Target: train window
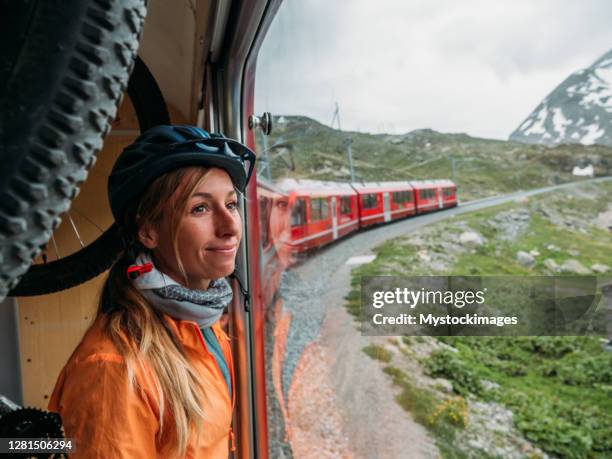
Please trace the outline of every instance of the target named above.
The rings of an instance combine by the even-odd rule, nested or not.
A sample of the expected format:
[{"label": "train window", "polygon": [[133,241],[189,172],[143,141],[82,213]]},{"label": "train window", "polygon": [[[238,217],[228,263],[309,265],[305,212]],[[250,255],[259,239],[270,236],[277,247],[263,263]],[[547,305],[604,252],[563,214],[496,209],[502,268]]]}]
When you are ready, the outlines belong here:
[{"label": "train window", "polygon": [[412,192],[407,190],[402,191],[394,192],[393,191],[392,196],[393,202],[397,204],[401,204],[412,201]]},{"label": "train window", "polygon": [[306,208],[305,203],[303,199],[297,199],[294,204],[292,209],[291,216],[291,226],[300,226],[305,224],[306,220]]},{"label": "train window", "polygon": [[311,200],[311,220],[314,221],[323,220],[327,218],[329,213],[328,204],[327,198],[315,198]]},{"label": "train window", "polygon": [[[338,206],[343,222],[324,226],[329,200],[295,201],[289,236],[280,236],[278,246],[293,250],[299,264],[276,263],[276,252],[268,251],[262,277],[266,277],[264,313],[266,402],[269,457],[404,457],[409,449],[426,442],[397,410],[407,409],[437,436],[443,449],[413,451],[412,456],[525,456],[525,451],[505,452],[520,436],[516,429],[498,445],[498,431],[478,424],[480,410],[499,410],[498,405],[472,404],[471,387],[450,398],[445,388],[458,385],[453,371],[441,372],[449,376],[441,391],[429,392],[436,384],[425,374],[443,365],[446,353],[467,366],[478,380],[490,379],[503,387],[483,395],[510,410],[518,399],[536,394],[529,386],[507,398],[508,368],[472,368],[471,355],[483,355],[477,340],[360,336],[350,317],[360,319],[359,277],[371,275],[425,276],[433,274],[551,274],[563,271],[570,252],[580,270],[608,269],[612,262],[567,240],[560,251],[564,237],[536,238],[532,235],[569,229],[557,221],[543,222],[538,209],[553,201],[505,202],[508,208],[490,209],[500,230],[489,238],[487,212],[473,226],[467,213],[453,221],[443,208],[454,206],[458,194],[463,202],[576,180],[572,173],[612,175],[612,148],[601,145],[569,146],[562,143],[609,143],[609,78],[612,59],[612,30],[604,18],[611,16],[612,6],[604,1],[564,2],[562,7],[550,8],[553,2],[460,2],[396,1],[383,4],[365,1],[294,1],[272,2],[277,12],[258,51],[253,102],[247,114],[272,113],[274,126],[268,137],[253,129],[258,157],[257,174],[278,186],[289,181],[297,188],[284,188],[285,193],[344,195],[351,186],[362,182],[351,201],[342,195]],[[388,181],[393,209],[415,207],[415,214],[437,211],[436,220],[417,216],[389,226],[384,223],[412,212],[383,212],[383,195],[365,185]],[[482,251],[463,250],[464,241],[448,236],[465,232],[464,223],[483,238]],[[609,447],[604,438],[588,452],[553,447],[546,455],[588,457]],[[549,410],[540,417],[522,409],[513,412],[533,425],[552,418],[563,427],[568,419]],[[427,398],[426,407],[394,400],[393,382],[402,390]],[[518,211],[526,218],[508,243],[504,228],[517,226],[511,216]],[[579,427],[563,435],[581,435],[595,441],[596,429]],[[584,206],[605,221],[608,202]],[[418,381],[410,377],[422,358],[431,355],[435,365],[419,369]],[[479,432],[476,442],[464,442],[462,428],[468,418],[470,430]],[[517,264],[517,248],[531,251]],[[558,444],[543,435],[537,446]],[[360,208],[354,219],[347,219],[351,206]],[[511,363],[537,372],[521,359]],[[607,189],[592,195],[605,202]],[[378,254],[372,262],[362,261],[371,253]],[[516,24],[530,24],[513,34]],[[556,214],[562,214],[563,193]],[[518,346],[514,355],[521,357],[524,350]],[[559,83],[555,97],[546,98]],[[604,53],[599,64],[588,67]]]},{"label": "train window", "polygon": [[430,189],[426,189],[424,190],[420,190],[419,193],[420,199],[430,199],[435,197],[435,193],[434,190]]},{"label": "train window", "polygon": [[350,214],[351,212],[351,200],[350,196],[342,196],[340,202],[340,213],[343,214]]},{"label": "train window", "polygon": [[373,194],[368,194],[362,195],[362,204],[364,209],[367,209],[376,208],[378,204],[377,199],[377,195],[372,193]]}]

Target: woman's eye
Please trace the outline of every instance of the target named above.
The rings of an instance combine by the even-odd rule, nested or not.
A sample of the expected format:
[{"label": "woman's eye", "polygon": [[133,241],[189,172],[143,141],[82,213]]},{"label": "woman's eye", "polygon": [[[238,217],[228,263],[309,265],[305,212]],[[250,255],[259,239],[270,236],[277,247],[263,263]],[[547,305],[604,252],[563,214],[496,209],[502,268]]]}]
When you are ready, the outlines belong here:
[{"label": "woman's eye", "polygon": [[237,201],[233,201],[229,203],[228,202],[227,207],[232,210],[236,210],[238,208],[238,204]]},{"label": "woman's eye", "polygon": [[201,213],[208,209],[208,206],[204,204],[203,204],[196,206],[192,209],[192,213]]}]

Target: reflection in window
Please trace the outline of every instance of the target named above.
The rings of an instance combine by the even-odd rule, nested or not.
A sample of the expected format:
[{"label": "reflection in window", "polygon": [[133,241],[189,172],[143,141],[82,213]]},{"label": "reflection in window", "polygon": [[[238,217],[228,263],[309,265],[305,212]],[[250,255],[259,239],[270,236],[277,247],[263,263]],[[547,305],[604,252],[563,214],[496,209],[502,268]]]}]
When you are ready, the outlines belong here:
[{"label": "reflection in window", "polygon": [[296,200],[292,210],[291,219],[291,226],[301,226],[305,224],[306,220],[306,207],[303,199]]},{"label": "reflection in window", "polygon": [[[265,222],[269,222],[270,214],[271,200],[269,197],[261,196],[259,198],[259,205],[260,221]],[[260,227],[260,235],[263,249],[269,245],[270,240],[269,235],[269,228],[268,224],[261,224]]]}]

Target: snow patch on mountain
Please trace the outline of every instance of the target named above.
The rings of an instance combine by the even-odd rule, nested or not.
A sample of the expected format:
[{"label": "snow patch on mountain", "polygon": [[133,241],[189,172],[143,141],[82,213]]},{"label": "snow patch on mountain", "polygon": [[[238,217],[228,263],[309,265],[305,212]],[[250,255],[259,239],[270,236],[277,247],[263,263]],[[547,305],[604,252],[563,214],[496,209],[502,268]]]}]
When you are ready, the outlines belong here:
[{"label": "snow patch on mountain", "polygon": [[588,68],[577,71],[571,75],[549,94],[510,136],[510,140],[528,143],[544,144],[552,146],[562,143],[580,143],[585,145],[600,144],[612,146],[612,50],[605,54]]}]

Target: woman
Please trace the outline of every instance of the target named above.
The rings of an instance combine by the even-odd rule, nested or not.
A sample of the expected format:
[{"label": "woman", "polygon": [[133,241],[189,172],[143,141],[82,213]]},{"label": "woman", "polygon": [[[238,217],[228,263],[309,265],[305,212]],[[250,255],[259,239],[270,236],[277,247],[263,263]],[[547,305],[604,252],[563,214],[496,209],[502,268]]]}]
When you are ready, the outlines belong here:
[{"label": "woman", "polygon": [[109,199],[112,212],[124,238],[124,253],[111,269],[100,300],[97,316],[59,376],[48,409],[60,413],[67,437],[75,439],[76,453],[70,457],[88,458],[227,458],[233,439],[231,424],[234,395],[232,362],[229,340],[219,324],[219,319],[232,298],[232,291],[226,277],[234,272],[236,252],[241,239],[242,224],[237,202],[237,193],[244,193],[255,159],[253,153],[238,142],[188,126],[159,126],[144,133],[119,156],[109,179]]}]

